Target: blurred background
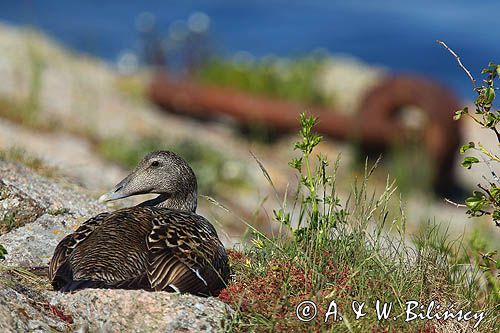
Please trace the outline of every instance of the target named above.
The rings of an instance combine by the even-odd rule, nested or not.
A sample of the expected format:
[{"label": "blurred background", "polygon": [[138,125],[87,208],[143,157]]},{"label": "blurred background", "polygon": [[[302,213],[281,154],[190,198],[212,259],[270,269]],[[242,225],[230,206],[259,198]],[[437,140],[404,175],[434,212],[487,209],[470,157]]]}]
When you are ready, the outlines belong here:
[{"label": "blurred background", "polygon": [[339,189],[347,198],[353,179],[362,175],[367,155],[371,163],[381,154],[381,164],[372,180],[374,189],[383,190],[388,175],[397,182],[401,196],[394,196],[395,211],[402,204],[408,211],[409,233],[431,219],[448,224],[455,233],[470,230],[482,233],[486,239],[495,243],[495,233],[487,232],[493,225],[488,219],[471,221],[462,210],[444,202],[444,197],[460,201],[482,180],[482,170],[464,171],[458,159],[458,145],[474,140],[495,148],[495,138],[468,121],[453,122],[453,112],[474,100],[471,83],[454,58],[435,40],[444,40],[459,56],[477,80],[483,67],[500,57],[500,21],[487,18],[500,11],[499,1],[487,0],[478,4],[468,1],[337,1],[224,0],[216,1],[85,1],[34,1],[0,2],[0,149],[5,158],[32,163],[39,160],[67,180],[78,183],[96,196],[120,181],[145,153],[157,149],[171,149],[183,155],[192,165],[199,179],[200,194],[213,197],[229,209],[230,213],[200,197],[200,211],[223,228],[227,244],[237,242],[246,229],[240,218],[269,233],[276,229],[271,213],[277,204],[273,191],[251,154],[255,154],[268,171],[280,195],[297,184],[295,172],[286,163],[297,154],[293,150],[299,112],[309,112],[320,117],[318,129],[326,140],[318,148],[333,161],[340,153]]}]

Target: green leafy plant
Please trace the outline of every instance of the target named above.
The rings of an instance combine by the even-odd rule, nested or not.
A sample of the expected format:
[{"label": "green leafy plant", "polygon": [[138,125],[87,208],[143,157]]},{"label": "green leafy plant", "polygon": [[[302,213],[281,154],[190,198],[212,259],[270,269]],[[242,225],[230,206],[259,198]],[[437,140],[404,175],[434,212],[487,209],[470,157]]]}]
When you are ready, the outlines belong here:
[{"label": "green leafy plant", "polygon": [[[486,215],[490,215],[496,226],[500,227],[500,179],[494,170],[494,165],[500,165],[500,159],[495,150],[489,149],[479,142],[470,142],[460,147],[460,155],[470,154],[472,152],[476,152],[480,158],[473,156],[464,156],[462,163],[463,168],[471,169],[475,163],[484,163],[490,168],[490,174],[484,177],[487,181],[487,185],[478,184],[479,190],[474,191],[473,194],[465,199],[465,204],[468,209],[466,213],[473,217]],[[455,113],[454,119],[458,120],[464,115],[469,117],[482,127],[490,130],[495,134],[498,143],[497,148],[500,147],[500,134],[497,128],[500,118],[500,110],[494,108],[493,104],[496,95],[495,92],[497,88],[493,85],[500,75],[500,65],[492,63],[481,72],[487,77],[483,80],[483,85],[473,88],[478,95],[474,102],[475,108],[473,113],[466,107],[460,110]]]},{"label": "green leafy plant", "polygon": [[[329,236],[328,230],[335,227],[337,223],[345,218],[345,211],[340,208],[340,200],[335,194],[335,179],[328,174],[329,161],[326,157],[320,154],[316,156],[317,161],[315,169],[313,168],[311,154],[313,150],[321,141],[322,137],[311,130],[318,120],[313,117],[308,117],[304,114],[300,114],[300,140],[295,143],[294,149],[300,151],[302,155],[289,161],[289,165],[298,171],[299,175],[299,183],[306,192],[299,192],[299,197],[300,209],[298,223],[297,227],[294,231],[295,236],[301,239],[307,238],[313,235],[318,235],[324,239],[321,241],[326,241]],[[279,211],[275,217],[278,221],[283,222],[283,212]],[[335,169],[339,166],[336,162]]]},{"label": "green leafy plant", "polygon": [[482,272],[484,287],[487,293],[486,297],[490,297],[500,308],[500,260],[498,260],[498,250],[492,248],[484,238],[483,234],[476,229],[474,229],[468,242],[466,245],[466,251],[459,260],[465,264],[473,262],[475,267]]},{"label": "green leafy plant", "polygon": [[[454,119],[459,121],[462,117],[467,116],[484,129],[490,130],[495,136],[497,141],[496,149],[488,148],[479,142],[470,142],[461,146],[460,151],[461,155],[468,155],[463,158],[462,165],[464,168],[471,169],[475,164],[482,163],[486,164],[490,171],[488,175],[482,175],[488,184],[478,184],[478,189],[465,199],[466,212],[469,216],[474,217],[489,215],[498,228],[500,225],[500,177],[494,172],[495,166],[500,166],[500,157],[497,152],[500,147],[500,133],[497,126],[500,121],[500,110],[494,106],[497,88],[494,83],[500,78],[500,64],[493,63],[489,63],[488,67],[484,68],[481,73],[485,76],[481,85],[477,85],[475,80],[468,69],[463,65],[460,59],[455,52],[448,47],[443,41],[437,41],[443,46],[454,56],[461,68],[465,71],[472,83],[473,89],[477,96],[474,102],[474,109],[473,111],[466,107],[455,112]],[[475,152],[477,156],[470,156],[470,152]]]},{"label": "green leafy plant", "polygon": [[[460,66],[465,72],[471,81],[473,89],[477,96],[474,102],[474,111],[470,111],[468,107],[455,111],[454,120],[460,120],[463,116],[468,117],[480,126],[495,135],[497,143],[496,150],[488,148],[479,142],[470,142],[461,146],[459,151],[461,155],[465,155],[462,161],[462,167],[469,169],[479,163],[483,163],[489,168],[489,173],[482,175],[487,184],[477,184],[479,190],[473,191],[472,195],[465,199],[465,205],[457,204],[454,205],[467,207],[466,214],[471,217],[490,216],[497,227],[500,227],[500,179],[493,169],[500,166],[500,158],[497,152],[500,147],[500,133],[497,126],[500,121],[500,110],[494,106],[497,88],[494,83],[500,78],[500,64],[491,63],[481,72],[485,77],[479,87],[474,78],[463,64],[457,54],[443,42],[437,41],[443,46],[454,56]],[[461,260],[464,264],[472,264],[472,268],[479,268],[483,273],[480,280],[485,288],[477,288],[485,290],[486,297],[492,299],[498,305],[500,298],[500,260],[498,260],[498,249],[488,249],[486,243],[475,229],[471,237]],[[476,156],[470,156],[472,152],[476,152]]]}]

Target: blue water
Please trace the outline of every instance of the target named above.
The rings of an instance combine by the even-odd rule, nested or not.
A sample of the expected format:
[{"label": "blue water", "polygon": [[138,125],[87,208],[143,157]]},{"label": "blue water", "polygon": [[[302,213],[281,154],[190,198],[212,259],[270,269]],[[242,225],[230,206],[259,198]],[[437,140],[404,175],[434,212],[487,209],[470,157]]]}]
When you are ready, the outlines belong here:
[{"label": "blue water", "polygon": [[468,68],[479,78],[479,71],[490,61],[500,61],[500,0],[471,1],[467,0],[378,0],[374,1],[308,0],[228,0],[134,1],[113,0],[101,1],[46,0],[34,1],[12,1],[0,0],[0,20],[13,24],[34,26],[44,31],[71,48],[114,62],[123,50],[138,50],[140,41],[135,22],[140,12],[152,12],[156,17],[158,31],[165,32],[173,21],[187,19],[192,12],[201,11],[209,15],[211,35],[224,52],[231,54],[237,51],[247,51],[257,57],[271,54],[289,57],[299,56],[318,48],[323,48],[333,53],[350,54],[370,64],[381,65],[391,70],[401,72],[415,72],[429,75],[453,87],[463,98],[473,97],[468,79],[448,53],[436,44],[435,39],[444,40],[459,54]]}]

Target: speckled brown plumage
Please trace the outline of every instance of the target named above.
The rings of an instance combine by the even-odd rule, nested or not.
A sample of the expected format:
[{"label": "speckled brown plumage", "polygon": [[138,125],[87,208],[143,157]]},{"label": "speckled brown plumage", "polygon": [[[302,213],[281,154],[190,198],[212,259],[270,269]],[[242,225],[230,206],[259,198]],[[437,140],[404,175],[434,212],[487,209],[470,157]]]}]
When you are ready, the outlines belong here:
[{"label": "speckled brown plumage", "polygon": [[[134,207],[121,209],[110,213],[102,213],[88,220],[72,234],[65,237],[56,248],[49,267],[49,276],[55,289],[63,291],[71,291],[84,288],[113,288],[159,290],[186,292],[199,295],[216,295],[226,284],[229,278],[229,269],[227,255],[214,227],[203,217],[195,213],[196,203],[190,202],[182,203],[181,198],[196,198],[196,180],[188,173],[176,171],[172,173],[175,181],[184,176],[185,184],[177,183],[183,188],[177,193],[172,190],[170,177],[160,179],[168,184],[157,184],[153,186],[155,192],[160,194],[159,198]],[[159,178],[152,181],[144,175],[162,171],[155,161],[161,160],[166,167],[163,171],[183,170],[188,163],[177,161],[178,156],[169,152],[158,152],[148,155],[134,171],[111,192],[117,198],[144,192],[144,188],[150,188]],[[130,193],[127,183],[134,179],[135,188]],[[186,163],[180,167],[172,168],[171,163]],[[142,177],[143,187],[139,186],[137,179]],[[175,203],[176,209],[170,208]]]}]

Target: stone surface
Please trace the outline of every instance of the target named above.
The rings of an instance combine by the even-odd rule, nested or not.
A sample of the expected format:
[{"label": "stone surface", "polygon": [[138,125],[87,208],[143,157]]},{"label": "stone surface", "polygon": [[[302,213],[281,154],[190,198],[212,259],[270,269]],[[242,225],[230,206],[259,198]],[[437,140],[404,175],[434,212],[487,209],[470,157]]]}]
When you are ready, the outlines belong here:
[{"label": "stone surface", "polygon": [[41,207],[28,195],[19,190],[14,186],[8,185],[0,179],[0,234],[3,234],[9,231],[10,229],[30,223],[37,219],[43,213],[43,208]]},{"label": "stone surface", "polygon": [[69,323],[56,316],[49,308],[49,303],[41,296],[33,296],[31,297],[6,286],[0,286],[0,332],[38,332],[69,331]]},{"label": "stone surface", "polygon": [[190,295],[161,292],[148,292],[132,290],[84,290],[74,294],[53,293],[50,304],[57,307],[64,308],[67,313],[72,315],[75,329],[82,328],[91,332],[124,332],[134,328],[134,332],[213,332],[222,330],[223,320],[231,311],[224,303],[214,298],[201,298]]},{"label": "stone surface", "polygon": [[[13,264],[30,267],[46,265],[59,241],[66,235],[72,232],[79,224],[89,217],[107,209],[107,207],[98,203],[73,186],[68,184],[64,185],[37,175],[27,168],[19,164],[0,160],[0,189],[7,195],[0,197],[0,206],[5,214],[19,214],[25,218],[24,225],[0,237],[0,242],[7,250],[8,254],[4,264]],[[16,219],[20,215],[14,215]]]},{"label": "stone surface", "polygon": [[367,92],[381,80],[386,74],[384,69],[371,66],[351,57],[343,56],[335,56],[325,63],[318,79],[318,86],[325,96],[329,96],[338,112],[346,114],[354,114],[358,111],[359,103],[366,92]]},{"label": "stone surface", "polygon": [[54,133],[37,131],[20,125],[10,121],[0,118],[0,149],[7,150],[11,149],[22,148],[27,154],[41,159],[47,165],[59,169],[59,172],[72,181],[92,191],[104,191],[108,190],[115,185],[116,181],[122,178],[126,175],[126,170],[103,159],[95,152],[95,150],[88,140],[69,133],[64,133],[58,132]]}]

